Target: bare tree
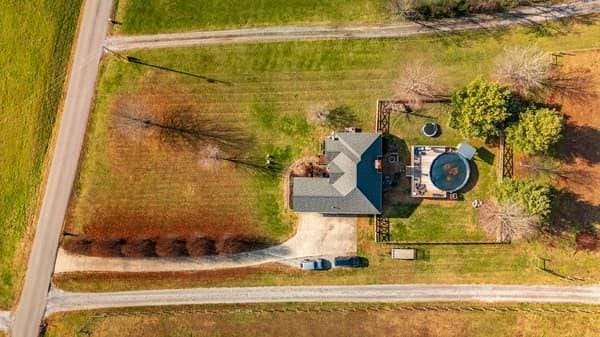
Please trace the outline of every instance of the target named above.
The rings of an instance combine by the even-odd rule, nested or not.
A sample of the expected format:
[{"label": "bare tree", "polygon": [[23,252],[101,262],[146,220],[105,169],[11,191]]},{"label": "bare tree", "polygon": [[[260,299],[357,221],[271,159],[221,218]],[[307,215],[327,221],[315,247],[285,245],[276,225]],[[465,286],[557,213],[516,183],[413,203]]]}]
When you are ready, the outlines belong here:
[{"label": "bare tree", "polygon": [[388,5],[389,10],[395,15],[403,16],[409,19],[423,19],[423,17],[415,10],[416,6],[416,0],[389,0]]},{"label": "bare tree", "polygon": [[428,65],[422,60],[418,60],[406,65],[401,74],[395,87],[395,96],[400,99],[405,99],[419,106],[427,99],[434,99],[443,97],[442,95],[443,89],[439,83],[439,77],[437,72],[432,66]]},{"label": "bare tree", "polygon": [[505,49],[503,54],[498,57],[495,64],[493,76],[501,83],[510,87],[516,92],[525,97],[530,97],[542,94],[547,90],[551,84],[551,54],[534,45],[525,47],[510,47]]},{"label": "bare tree", "polygon": [[516,239],[522,239],[530,237],[536,232],[540,222],[539,217],[529,215],[521,205],[515,202],[500,203],[493,201],[485,203],[481,208],[480,213],[480,222],[484,230],[489,234],[496,237],[496,240],[500,242],[509,242]]},{"label": "bare tree", "polygon": [[314,103],[316,104],[311,104],[308,108],[308,119],[312,122],[319,124],[324,124],[327,120],[327,118],[330,112],[326,105],[323,103]]}]

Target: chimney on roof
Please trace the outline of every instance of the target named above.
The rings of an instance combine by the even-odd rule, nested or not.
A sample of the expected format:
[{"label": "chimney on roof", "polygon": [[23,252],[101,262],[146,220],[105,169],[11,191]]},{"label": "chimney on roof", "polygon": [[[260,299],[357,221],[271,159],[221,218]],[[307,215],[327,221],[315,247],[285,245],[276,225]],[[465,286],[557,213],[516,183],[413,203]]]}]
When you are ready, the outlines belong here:
[{"label": "chimney on roof", "polygon": [[377,158],[374,163],[375,169],[379,172],[381,172],[383,168],[382,161],[383,163],[382,158]]}]

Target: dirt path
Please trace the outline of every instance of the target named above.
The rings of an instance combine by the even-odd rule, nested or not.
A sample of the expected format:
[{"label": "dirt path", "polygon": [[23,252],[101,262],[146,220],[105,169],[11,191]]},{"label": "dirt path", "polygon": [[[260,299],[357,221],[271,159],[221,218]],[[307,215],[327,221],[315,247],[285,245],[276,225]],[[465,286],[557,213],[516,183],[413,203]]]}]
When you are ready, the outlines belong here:
[{"label": "dirt path", "polygon": [[114,36],[107,39],[106,46],[114,51],[121,51],[133,49],[176,47],[197,45],[254,42],[329,39],[388,38],[433,33],[442,33],[461,30],[495,28],[518,24],[534,25],[545,21],[600,12],[600,0],[581,0],[567,4],[542,5],[533,7],[524,7],[503,13],[488,15],[477,15],[465,18],[440,20],[431,22],[410,22],[398,24],[377,25],[319,26],[287,26],[210,31],[204,31],[181,33],[131,36]]},{"label": "dirt path", "polygon": [[307,257],[320,256],[330,257],[356,252],[356,217],[327,217],[313,213],[298,213],[299,222],[296,233],[292,238],[280,245],[260,250],[228,256],[214,256],[198,258],[180,258],[176,259],[156,258],[103,258],[72,255],[60,248],[55,268],[55,273],[68,272],[102,271],[107,272],[153,272],[176,271],[208,270],[245,267],[274,262],[284,262],[296,264],[297,260]]},{"label": "dirt path", "polygon": [[99,293],[74,293],[53,289],[50,293],[47,314],[63,311],[85,310],[89,309],[146,306],[233,303],[300,302],[419,302],[432,301],[437,302],[448,301],[521,302],[571,303],[600,304],[600,286],[530,286],[508,285],[409,285],[368,285],[346,286],[307,286],[228,288],[207,288]]}]

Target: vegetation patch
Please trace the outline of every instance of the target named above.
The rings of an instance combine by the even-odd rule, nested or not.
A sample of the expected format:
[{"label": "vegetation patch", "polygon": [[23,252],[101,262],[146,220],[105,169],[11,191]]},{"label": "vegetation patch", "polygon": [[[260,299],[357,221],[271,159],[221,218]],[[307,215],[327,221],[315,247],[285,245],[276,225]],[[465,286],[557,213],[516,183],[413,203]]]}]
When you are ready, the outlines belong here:
[{"label": "vegetation patch", "polygon": [[143,1],[139,0],[121,0],[118,5],[117,18],[123,24],[116,27],[118,33],[133,34],[146,34],[190,30],[249,27],[294,24],[364,23],[385,22],[392,18],[391,13],[387,10],[385,0],[355,0],[350,2],[343,0],[257,0],[253,1],[251,7],[245,0],[211,0],[199,2],[191,2],[183,0],[168,1],[160,0]]},{"label": "vegetation patch", "polygon": [[509,304],[504,305],[468,303],[399,304],[357,303],[288,303],[284,304],[216,305],[155,308],[130,308],[121,313],[114,311],[93,311],[55,314],[48,319],[48,328],[45,337],[74,335],[83,330],[90,336],[162,336],[237,336],[242,329],[245,336],[274,336],[287,335],[292,330],[295,336],[369,336],[394,335],[401,331],[402,336],[438,336],[443,337],[458,336],[569,336],[578,337],[595,336],[599,330],[595,328],[600,322],[597,314],[585,313],[596,309],[588,306]]},{"label": "vegetation patch", "polygon": [[22,240],[33,226],[36,215],[44,164],[57,113],[78,17],[81,0],[45,0],[40,1],[12,1],[3,3],[0,13],[2,50],[0,54],[0,66],[4,75],[0,85],[0,123],[2,131],[0,135],[0,204],[0,308],[10,308],[27,264],[27,246],[31,239]]}]

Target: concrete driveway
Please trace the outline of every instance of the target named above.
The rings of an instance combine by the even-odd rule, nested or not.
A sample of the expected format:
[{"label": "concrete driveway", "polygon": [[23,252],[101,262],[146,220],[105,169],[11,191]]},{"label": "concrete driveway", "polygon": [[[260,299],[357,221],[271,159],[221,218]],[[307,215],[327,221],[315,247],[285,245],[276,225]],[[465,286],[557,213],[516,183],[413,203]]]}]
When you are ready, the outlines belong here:
[{"label": "concrete driveway", "polygon": [[196,258],[107,258],[73,255],[60,248],[55,268],[55,273],[74,272],[161,272],[211,270],[254,266],[266,263],[281,262],[289,265],[298,266],[298,261],[308,257],[323,257],[330,258],[334,256],[351,254],[356,252],[356,217],[325,216],[314,213],[299,213],[297,230],[294,236],[282,244],[264,249],[227,256],[211,256]]}]

